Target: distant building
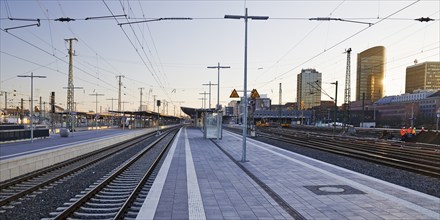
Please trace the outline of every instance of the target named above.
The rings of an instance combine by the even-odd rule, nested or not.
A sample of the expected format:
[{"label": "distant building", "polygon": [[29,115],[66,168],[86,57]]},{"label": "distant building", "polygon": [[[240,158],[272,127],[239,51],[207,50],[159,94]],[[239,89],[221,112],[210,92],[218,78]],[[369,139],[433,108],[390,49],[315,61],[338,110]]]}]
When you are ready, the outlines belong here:
[{"label": "distant building", "polygon": [[404,126],[429,126],[433,128],[436,121],[436,115],[439,110],[440,112],[440,91],[435,92],[431,91],[416,90],[414,93],[391,96],[387,96],[375,102],[375,108],[379,114],[379,122],[383,125],[390,125],[395,127]]},{"label": "distant building", "polygon": [[321,101],[319,106],[316,106],[311,109],[314,111],[315,119],[316,122],[327,123],[332,122],[333,120],[334,113],[335,109],[334,101]]},{"label": "distant building", "polygon": [[358,54],[357,61],[357,67],[356,90],[356,101],[361,101],[365,94],[365,100],[370,100],[374,102],[378,100],[383,97],[384,91],[383,83],[385,66],[385,47],[381,46],[377,46],[366,50]]},{"label": "distant building", "polygon": [[416,90],[440,90],[440,62],[426,62],[418,64],[406,67],[406,74],[405,93],[412,93]]},{"label": "distant building", "polygon": [[285,106],[287,110],[297,110],[298,108],[298,106],[296,102],[289,102],[285,103]]},{"label": "distant building", "polygon": [[[256,98],[255,101],[255,110],[270,110],[271,104],[271,99],[269,98],[263,98],[263,96],[259,97],[261,98]],[[265,95],[264,97],[266,97]]]},{"label": "distant building", "polygon": [[290,110],[288,111],[294,110],[298,110],[298,108],[296,104],[296,102],[288,102],[282,105],[276,104],[272,104],[270,108],[270,110],[278,110],[276,111],[283,110]]},{"label": "distant building", "polygon": [[227,116],[233,116],[234,114],[233,107],[228,107],[230,106],[224,108],[224,115]]},{"label": "distant building", "polygon": [[302,69],[301,73],[297,75],[297,96],[298,110],[303,110],[310,109],[315,106],[319,106],[321,99],[321,94],[322,74],[314,69]]},{"label": "distant building", "polygon": [[228,107],[232,107],[232,115],[237,118],[238,118],[238,117],[240,113],[240,101],[234,100],[228,103]]}]

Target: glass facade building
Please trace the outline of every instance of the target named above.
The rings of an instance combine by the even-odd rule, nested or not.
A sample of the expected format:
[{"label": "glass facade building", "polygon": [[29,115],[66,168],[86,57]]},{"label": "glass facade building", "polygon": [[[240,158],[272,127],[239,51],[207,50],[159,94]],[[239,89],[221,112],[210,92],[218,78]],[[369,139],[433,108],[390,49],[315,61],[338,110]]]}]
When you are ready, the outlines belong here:
[{"label": "glass facade building", "polygon": [[365,100],[370,100],[374,102],[378,100],[384,96],[384,88],[383,84],[385,68],[385,47],[381,46],[377,46],[366,50],[358,54],[357,61],[357,67],[356,90],[356,101],[361,101],[363,98],[364,93],[365,95]]},{"label": "glass facade building", "polygon": [[425,62],[423,63],[417,64],[410,66],[406,67],[405,93],[412,93],[416,90],[440,90],[440,62]]}]

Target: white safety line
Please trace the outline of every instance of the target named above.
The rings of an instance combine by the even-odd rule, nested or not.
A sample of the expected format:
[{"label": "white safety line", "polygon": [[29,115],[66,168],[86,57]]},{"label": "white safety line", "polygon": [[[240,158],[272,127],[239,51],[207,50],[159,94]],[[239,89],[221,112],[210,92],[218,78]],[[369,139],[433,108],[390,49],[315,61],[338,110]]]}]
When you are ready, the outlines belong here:
[{"label": "white safety line", "polygon": [[[269,152],[274,154],[278,156],[299,164],[334,178],[352,185],[360,190],[367,191],[383,197],[407,207],[416,211],[424,214],[435,219],[439,217],[439,213],[405,200],[386,193],[372,188],[362,184],[346,178],[335,174],[320,168],[314,166],[304,162],[287,156],[272,150],[265,148],[259,145],[264,145],[274,149],[289,153],[320,163],[348,172],[363,176],[368,178],[368,176],[352,171],[330,164],[311,158],[292,152],[279,148],[273,146],[262,142],[250,139],[249,138],[247,142],[261,149]],[[423,197],[434,201],[439,203],[439,198],[432,196],[413,190],[390,183],[388,185],[409,191],[418,195],[424,195]],[[241,136],[228,132],[232,137],[241,140]],[[370,176],[371,180],[379,181],[383,183],[388,183],[377,179]]]},{"label": "white safety line", "polygon": [[194,165],[191,151],[186,128],[185,129],[185,140],[186,162],[187,183],[188,199],[188,203],[189,219],[205,220],[206,218],[205,213],[199,186],[195,169]]},{"label": "white safety line", "polygon": [[161,167],[145,200],[136,218],[137,219],[142,220],[149,219],[147,220],[153,219],[160,199],[169,170],[175,151],[180,135],[182,129],[180,129]]}]

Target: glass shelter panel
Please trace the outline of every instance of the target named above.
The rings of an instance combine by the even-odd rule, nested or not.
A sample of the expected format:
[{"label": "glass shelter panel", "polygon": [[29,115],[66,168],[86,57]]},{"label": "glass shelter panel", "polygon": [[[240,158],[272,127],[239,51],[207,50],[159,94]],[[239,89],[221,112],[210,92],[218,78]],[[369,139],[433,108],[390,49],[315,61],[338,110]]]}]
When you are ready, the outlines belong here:
[{"label": "glass shelter panel", "polygon": [[216,138],[220,139],[222,135],[222,113],[215,113],[207,112],[204,116],[204,134],[205,138]]}]

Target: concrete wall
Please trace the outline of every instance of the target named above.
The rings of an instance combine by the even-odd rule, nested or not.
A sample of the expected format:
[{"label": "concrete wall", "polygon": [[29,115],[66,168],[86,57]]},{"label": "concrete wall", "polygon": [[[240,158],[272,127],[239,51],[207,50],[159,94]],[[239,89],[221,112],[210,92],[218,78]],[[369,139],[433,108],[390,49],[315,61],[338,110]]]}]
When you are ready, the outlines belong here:
[{"label": "concrete wall", "polygon": [[156,132],[156,128],[149,128],[133,132],[108,138],[94,142],[76,144],[68,147],[65,147],[23,156],[0,161],[0,181],[4,181],[36,170],[79,156],[120,142],[152,132]]}]

